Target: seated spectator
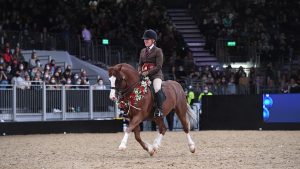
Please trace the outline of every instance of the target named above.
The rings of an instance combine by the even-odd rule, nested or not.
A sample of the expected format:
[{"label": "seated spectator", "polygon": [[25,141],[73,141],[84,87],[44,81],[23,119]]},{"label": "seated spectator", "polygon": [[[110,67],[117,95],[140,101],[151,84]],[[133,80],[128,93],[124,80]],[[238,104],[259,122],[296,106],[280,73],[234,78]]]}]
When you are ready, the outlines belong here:
[{"label": "seated spectator", "polygon": [[20,76],[20,72],[18,69],[15,73],[15,74],[11,81],[12,84],[16,85],[17,88],[22,89],[26,89],[28,85],[28,84],[25,80],[25,79]]},{"label": "seated spectator", "polygon": [[26,75],[25,78],[25,83],[24,81],[25,86],[24,89],[30,89],[31,87],[31,80],[29,75]]},{"label": "seated spectator", "polygon": [[20,76],[25,79],[25,76],[29,75],[28,71],[26,70],[22,62],[21,64],[20,62],[19,67]]},{"label": "seated spectator", "polygon": [[97,81],[97,82],[93,87],[94,90],[105,90],[106,88],[106,86],[105,86],[102,78],[99,78]]},{"label": "seated spectator", "polygon": [[70,66],[69,64],[63,73],[63,78],[64,76],[67,80],[67,78],[71,78],[72,76],[71,64]]},{"label": "seated spectator", "polygon": [[71,89],[73,84],[72,85],[72,81],[70,77],[69,77],[65,79],[67,80],[66,81],[65,88],[67,89]]},{"label": "seated spectator", "polygon": [[58,83],[56,80],[57,79],[53,76],[52,76],[49,81],[48,84],[47,88],[50,89],[58,89],[59,88]]},{"label": "seated spectator", "polygon": [[36,75],[31,83],[31,89],[38,90],[43,89],[43,82],[39,75]]}]

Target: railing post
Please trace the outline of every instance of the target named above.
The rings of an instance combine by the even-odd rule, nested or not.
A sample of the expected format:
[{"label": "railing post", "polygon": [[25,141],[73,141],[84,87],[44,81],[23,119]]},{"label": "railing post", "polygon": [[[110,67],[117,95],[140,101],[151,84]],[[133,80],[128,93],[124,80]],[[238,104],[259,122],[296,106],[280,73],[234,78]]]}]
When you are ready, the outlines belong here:
[{"label": "railing post", "polygon": [[16,94],[17,90],[15,82],[13,85],[13,99],[12,97],[13,101],[12,103],[13,103],[12,111],[13,109],[13,114],[12,119],[13,121],[17,121],[16,116],[17,103],[15,102],[17,101],[16,96],[17,98]]},{"label": "railing post", "polygon": [[106,45],[104,45],[105,57],[105,64],[109,65],[109,59],[108,54],[108,50]]},{"label": "railing post", "polygon": [[45,80],[43,83],[43,94],[42,92],[43,98],[43,121],[46,121],[47,119],[46,115],[47,117],[46,110],[46,89]]},{"label": "railing post", "polygon": [[93,119],[94,118],[93,111],[93,92],[92,85],[89,85],[89,109],[90,119]]},{"label": "railing post", "polygon": [[66,86],[62,85],[62,95],[61,93],[62,101],[62,115],[63,117],[62,116],[63,120],[66,120],[66,92],[65,87]]},{"label": "railing post", "polygon": [[77,38],[79,47],[79,52],[77,56],[81,59],[82,59],[82,49],[80,36],[78,34]]}]

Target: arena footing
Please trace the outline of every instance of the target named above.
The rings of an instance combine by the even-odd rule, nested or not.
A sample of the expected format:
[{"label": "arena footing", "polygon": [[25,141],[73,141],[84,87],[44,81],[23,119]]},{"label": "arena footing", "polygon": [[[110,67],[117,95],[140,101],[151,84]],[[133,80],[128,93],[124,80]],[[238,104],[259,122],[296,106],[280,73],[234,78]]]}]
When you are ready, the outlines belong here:
[{"label": "arena footing", "polygon": [[72,121],[61,121],[27,122],[6,122],[0,123],[0,134],[3,135],[16,135],[37,134],[44,134],[67,133],[109,133],[122,132],[123,130],[123,121],[121,120],[78,120],[74,120]]}]

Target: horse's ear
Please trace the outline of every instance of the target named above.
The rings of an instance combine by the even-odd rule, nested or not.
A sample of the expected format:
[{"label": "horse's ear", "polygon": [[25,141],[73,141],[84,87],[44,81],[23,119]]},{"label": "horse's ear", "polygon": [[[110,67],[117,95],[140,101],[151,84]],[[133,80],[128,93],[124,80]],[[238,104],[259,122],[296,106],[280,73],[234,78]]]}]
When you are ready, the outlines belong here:
[{"label": "horse's ear", "polygon": [[114,71],[114,67],[108,67],[108,70],[109,76],[112,76]]},{"label": "horse's ear", "polygon": [[122,65],[118,65],[117,70],[120,71],[121,71],[122,67]]}]

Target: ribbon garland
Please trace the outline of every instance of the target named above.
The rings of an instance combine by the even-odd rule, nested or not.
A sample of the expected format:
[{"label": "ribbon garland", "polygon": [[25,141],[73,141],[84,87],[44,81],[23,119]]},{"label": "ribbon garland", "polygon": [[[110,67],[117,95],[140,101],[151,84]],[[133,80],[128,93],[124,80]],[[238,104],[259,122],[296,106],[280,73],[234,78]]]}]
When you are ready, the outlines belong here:
[{"label": "ribbon garland", "polygon": [[148,87],[151,85],[151,81],[150,81],[149,77],[145,77],[141,82],[141,84],[137,87],[134,88],[132,93],[129,95],[129,99],[125,100],[119,100],[119,98],[116,102],[117,106],[122,110],[129,109],[130,106],[135,107],[134,105],[143,98],[148,91]]}]

